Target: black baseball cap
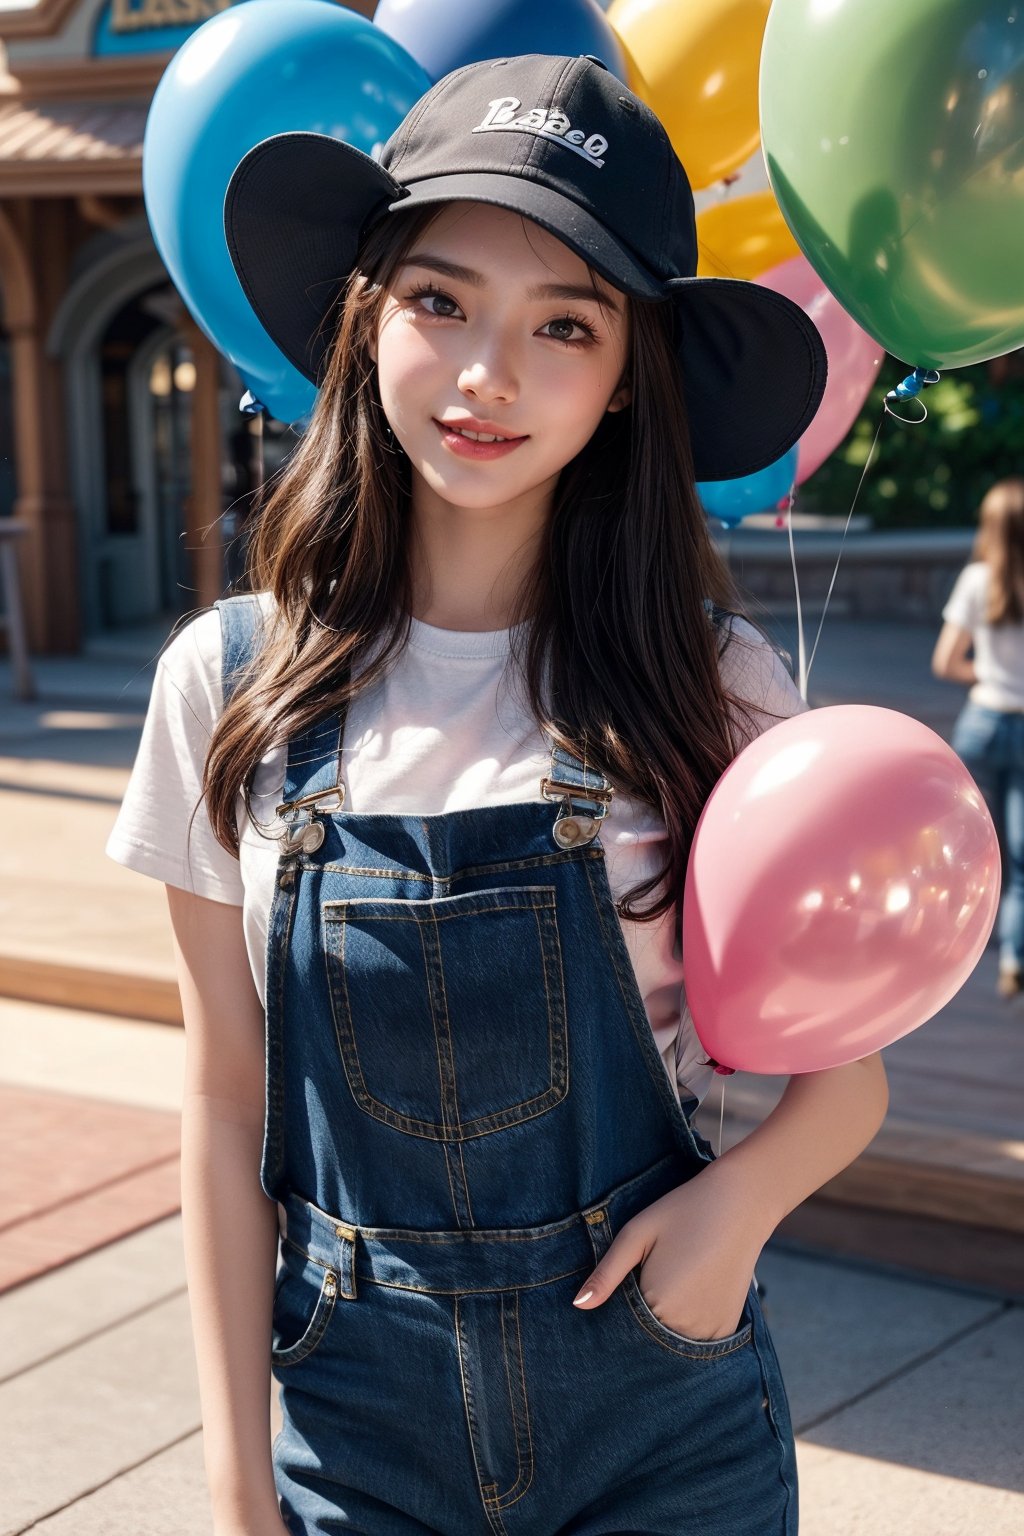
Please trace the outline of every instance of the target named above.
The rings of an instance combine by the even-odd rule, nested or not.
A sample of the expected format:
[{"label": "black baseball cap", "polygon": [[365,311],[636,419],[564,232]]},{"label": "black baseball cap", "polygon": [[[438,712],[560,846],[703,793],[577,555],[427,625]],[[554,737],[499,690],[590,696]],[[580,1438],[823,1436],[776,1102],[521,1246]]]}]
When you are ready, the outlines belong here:
[{"label": "black baseball cap", "polygon": [[302,374],[318,385],[332,337],[323,321],[354,265],[361,240],[380,219],[423,205],[465,200],[495,204],[530,218],[559,238],[614,285],[639,301],[672,303],[676,313],[677,352],[698,480],[729,479],[756,472],[782,456],[803,434],[821,402],[827,371],[825,347],[813,322],[794,301],[749,281],[698,277],[694,202],[686,173],[658,117],[596,57],[526,54],[471,63],[444,76],[418,100],[375,158],[331,136],[304,132],[279,133],[256,144],[237,165],[227,188],[223,215],[229,253],[248,301],[273,342]]}]

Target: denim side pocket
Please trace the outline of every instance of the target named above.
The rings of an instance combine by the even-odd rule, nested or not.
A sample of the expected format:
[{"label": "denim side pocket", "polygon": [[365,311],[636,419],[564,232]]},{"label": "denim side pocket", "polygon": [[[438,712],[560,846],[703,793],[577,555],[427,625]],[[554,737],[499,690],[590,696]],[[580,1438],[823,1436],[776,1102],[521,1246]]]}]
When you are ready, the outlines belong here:
[{"label": "denim side pocket", "polygon": [[744,1303],[739,1329],[730,1334],[716,1339],[704,1340],[691,1338],[675,1331],[658,1318],[643,1295],[639,1283],[638,1266],[628,1272],[621,1284],[623,1295],[638,1325],[657,1343],[681,1355],[694,1359],[713,1360],[728,1355],[750,1343],[752,1335],[749,1296]]},{"label": "denim side pocket", "polygon": [[[274,1332],[271,1357],[273,1367],[291,1366],[308,1357],[322,1340],[331,1318],[338,1292],[339,1280],[334,1271],[319,1264],[285,1241],[284,1261],[275,1285],[272,1314]],[[288,1247],[292,1248],[293,1258],[288,1255]]]},{"label": "denim side pocket", "polygon": [[[721,1338],[704,1340],[689,1337],[677,1332],[658,1318],[642,1293],[639,1282],[639,1262],[627,1274],[604,1305],[625,1304],[631,1326],[640,1330],[646,1339],[677,1355],[698,1360],[716,1360],[732,1354],[751,1343],[753,1328],[751,1294],[753,1290],[753,1281],[748,1289],[738,1327],[734,1332]],[[617,1224],[614,1232],[605,1207],[584,1216],[596,1259],[599,1263],[607,1251],[613,1238],[625,1223]]]}]

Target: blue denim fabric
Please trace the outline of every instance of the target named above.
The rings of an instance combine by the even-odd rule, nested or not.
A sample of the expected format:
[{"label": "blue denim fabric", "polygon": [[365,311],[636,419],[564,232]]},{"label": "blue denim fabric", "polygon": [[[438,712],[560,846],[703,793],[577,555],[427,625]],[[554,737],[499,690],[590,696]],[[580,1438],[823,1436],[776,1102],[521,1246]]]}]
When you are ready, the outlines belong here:
[{"label": "blue denim fabric", "polygon": [[[680,1536],[788,1536],[798,1530],[792,1423],[778,1364],[753,1285],[731,1336],[692,1340],[665,1325],[643,1299],[637,1266],[599,1309],[581,1312],[571,1300],[625,1221],[708,1164],[712,1151],[684,1117],[656,1048],[614,906],[599,838],[562,848],[552,837],[556,816],[593,811],[607,780],[555,749],[550,776],[572,785],[567,802],[538,801],[421,816],[320,810],[321,844],[281,855],[268,935],[267,1112],[260,1181],[287,1220],[274,1302],[272,1366],[284,1419],[272,1455],[283,1520],[294,1536],[322,1533],[578,1536],[631,1532]],[[336,715],[289,744],[286,802],[335,785],[343,723]],[[227,670],[242,652],[250,611],[245,598],[220,603]]]},{"label": "blue denim fabric", "polygon": [[999,832],[1003,855],[1003,882],[997,928],[1000,965],[1024,969],[1024,714],[987,708],[967,700],[957,719],[950,745],[965,764],[985,798]]}]

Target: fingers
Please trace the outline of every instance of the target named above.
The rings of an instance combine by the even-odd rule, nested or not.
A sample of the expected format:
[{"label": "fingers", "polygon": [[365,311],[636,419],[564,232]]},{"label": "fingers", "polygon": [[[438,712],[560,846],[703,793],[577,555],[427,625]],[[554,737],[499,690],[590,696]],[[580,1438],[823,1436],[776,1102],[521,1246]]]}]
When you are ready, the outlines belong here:
[{"label": "fingers", "polygon": [[590,1309],[603,1303],[634,1266],[644,1260],[651,1244],[645,1244],[641,1231],[627,1223],[613,1241],[599,1263],[582,1285],[573,1302],[574,1306]]}]

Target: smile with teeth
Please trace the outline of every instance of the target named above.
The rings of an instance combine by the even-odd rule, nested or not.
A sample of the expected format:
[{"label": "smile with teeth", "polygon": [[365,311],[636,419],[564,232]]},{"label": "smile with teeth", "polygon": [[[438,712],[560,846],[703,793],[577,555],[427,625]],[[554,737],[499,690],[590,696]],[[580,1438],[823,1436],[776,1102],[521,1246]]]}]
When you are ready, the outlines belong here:
[{"label": "smile with teeth", "polygon": [[472,440],[488,443],[493,442],[502,442],[515,440],[511,438],[501,437],[484,433],[479,433],[447,423],[443,423],[447,429]]}]

